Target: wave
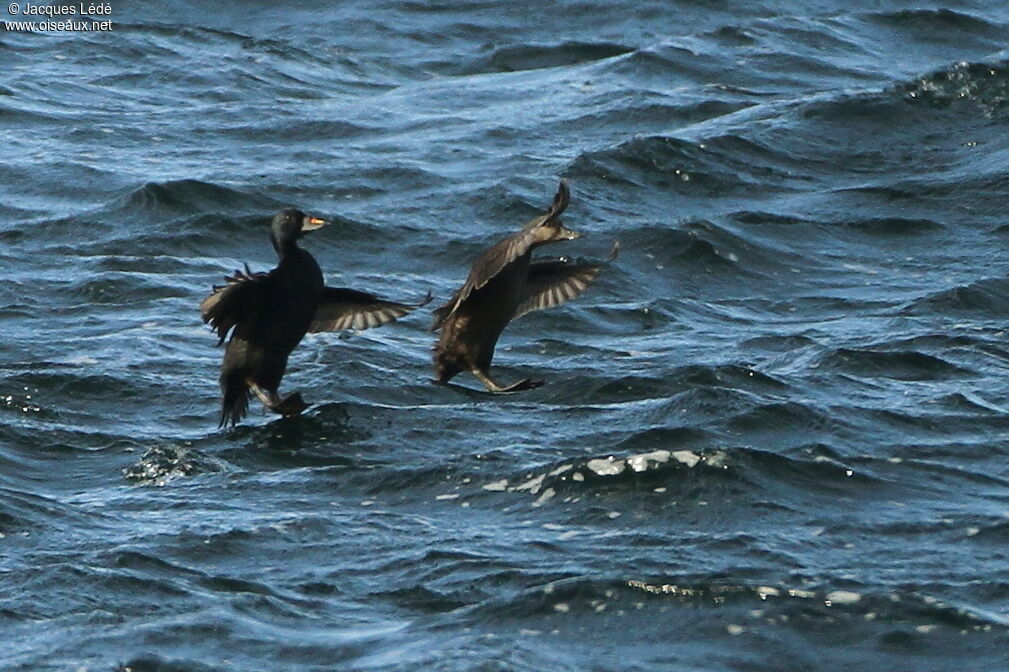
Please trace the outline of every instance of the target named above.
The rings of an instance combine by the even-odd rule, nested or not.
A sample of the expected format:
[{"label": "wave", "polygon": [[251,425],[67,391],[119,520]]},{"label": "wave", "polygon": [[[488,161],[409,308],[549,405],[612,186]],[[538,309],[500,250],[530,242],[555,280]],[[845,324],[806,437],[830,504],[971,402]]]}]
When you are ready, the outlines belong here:
[{"label": "wave", "polygon": [[843,348],[838,348],[823,356],[820,361],[822,366],[861,376],[890,378],[898,380],[913,381],[940,380],[974,376],[975,372],[949,362],[939,357],[912,350],[895,351]]},{"label": "wave", "polygon": [[452,74],[461,75],[473,75],[496,72],[514,72],[567,66],[608,59],[635,51],[633,47],[617,43],[568,41],[557,44],[516,44],[498,48],[488,55],[477,58],[451,69]]},{"label": "wave", "polygon": [[[481,487],[485,493],[512,493],[528,495],[534,508],[559,502],[571,503],[592,495],[625,496],[637,493],[653,496],[656,491],[664,497],[679,497],[684,502],[705,502],[713,498],[731,497],[735,501],[743,492],[758,499],[763,493],[772,493],[777,505],[787,507],[789,502],[803,502],[813,493],[820,496],[859,492],[865,497],[867,489],[883,485],[883,480],[865,469],[843,464],[832,450],[821,450],[813,459],[787,456],[752,448],[677,448],[671,446],[642,453],[580,458],[550,465],[537,470],[486,482]],[[657,438],[692,439],[691,433],[680,436],[651,432],[650,441]],[[573,522],[587,523],[585,515],[592,516],[590,511],[574,515]]]},{"label": "wave", "polygon": [[618,614],[623,627],[648,629],[658,624],[667,634],[669,625],[689,613],[691,622],[706,619],[705,612],[722,612],[717,626],[736,635],[749,631],[764,631],[787,625],[790,629],[812,633],[821,629],[825,623],[866,624],[867,629],[879,635],[881,627],[905,626],[912,632],[927,633],[943,627],[959,637],[963,631],[986,632],[995,629],[1003,633],[1009,630],[1009,621],[993,613],[938,599],[912,585],[892,589],[855,586],[844,580],[828,586],[824,582],[800,581],[791,584],[775,581],[760,583],[758,579],[748,582],[730,577],[679,574],[625,579],[577,577],[565,578],[523,590],[510,597],[486,600],[465,613],[466,618],[483,622],[515,619],[552,628],[566,628],[588,617],[604,621],[609,614]]},{"label": "wave", "polygon": [[1009,279],[999,278],[986,278],[975,282],[932,293],[914,300],[903,309],[903,313],[916,315],[925,314],[970,314],[990,319],[1009,317]]},{"label": "wave", "polygon": [[243,214],[282,209],[282,203],[267,197],[192,179],[183,179],[164,182],[151,182],[131,191],[112,205],[110,212],[120,214],[151,213],[176,217],[182,215],[204,215],[208,213]]},{"label": "wave", "polygon": [[637,226],[620,234],[622,245],[630,254],[645,258],[633,271],[649,270],[646,274],[649,283],[660,281],[674,281],[680,291],[696,286],[704,287],[704,294],[710,293],[712,283],[748,284],[758,277],[763,282],[775,282],[787,269],[810,268],[810,259],[784,248],[781,243],[762,232],[737,231],[709,220],[691,218],[675,223]]},{"label": "wave", "polygon": [[174,251],[191,252],[206,247],[215,226],[237,230],[252,224],[261,225],[265,236],[265,226],[273,214],[286,205],[268,197],[197,180],[186,179],[161,182],[151,182],[134,188],[106,203],[74,215],[39,222],[32,227],[45,233],[44,243],[48,252],[75,257],[106,254],[134,256],[165,255]]},{"label": "wave", "polygon": [[960,62],[929,74],[909,83],[898,85],[895,89],[906,101],[923,104],[935,108],[969,105],[977,107],[986,117],[1002,117],[1009,108],[1009,62],[1000,61],[992,64]]},{"label": "wave", "polygon": [[379,129],[362,124],[353,123],[345,120],[308,120],[302,119],[286,120],[280,123],[272,119],[268,122],[246,122],[222,130],[223,134],[244,142],[271,142],[283,137],[287,141],[306,143],[315,140],[325,143],[334,143],[356,139],[378,134]]},{"label": "wave", "polygon": [[123,469],[122,472],[125,479],[138,485],[163,486],[174,479],[223,470],[220,461],[210,459],[199,451],[190,447],[170,445],[161,445],[149,448],[136,463]]},{"label": "wave", "polygon": [[876,217],[842,222],[843,225],[867,234],[877,236],[898,236],[923,235],[945,230],[944,225],[932,219],[920,218],[890,217]]},{"label": "wave", "polygon": [[1001,546],[1009,542],[1009,521],[1001,521],[997,522],[978,526],[969,529],[968,534],[978,542],[989,543],[994,543]]},{"label": "wave", "polygon": [[645,132],[660,133],[671,128],[702,123],[735,113],[754,104],[746,101],[724,100],[713,94],[692,95],[684,93],[675,96],[651,91],[632,92],[622,91],[613,95],[614,100],[593,106],[581,114],[544,125],[545,129],[561,134],[580,133],[588,126],[617,127],[631,125]]},{"label": "wave", "polygon": [[976,15],[946,8],[935,9],[912,9],[884,12],[863,13],[861,17],[871,22],[881,24],[891,29],[920,31],[929,35],[931,40],[938,36],[956,34],[971,33],[997,40],[1002,38],[1003,32],[999,25]]},{"label": "wave", "polygon": [[759,192],[765,196],[769,191],[788,192],[792,174],[780,163],[783,157],[756,142],[734,135],[710,137],[701,142],[659,135],[634,138],[609,149],[584,152],[569,164],[565,174],[575,178],[594,178],[656,189],[665,194],[682,193],[686,195],[714,198],[752,196]]},{"label": "wave", "polygon": [[[147,265],[147,273],[171,273],[171,269],[200,264],[183,260],[219,255],[215,248],[226,246],[226,256],[241,259],[272,258],[268,242],[268,225],[273,215],[285,207],[306,207],[302,203],[286,202],[280,198],[196,180],[187,179],[147,183],[97,208],[69,217],[38,223],[35,228],[46,231],[45,245],[48,253],[96,259],[95,264],[120,271],[138,263]],[[333,225],[311,241],[312,248],[326,247],[330,231],[337,231],[340,240],[367,244],[376,249],[383,249],[401,236],[399,228],[368,224],[330,213],[318,213],[327,217]],[[96,293],[129,294],[128,286],[119,293],[103,279],[92,278],[84,284],[94,285]],[[154,282],[151,277],[139,282]],[[83,294],[91,292],[86,285]]]},{"label": "wave", "polygon": [[[191,296],[190,292],[173,282],[167,283],[154,277],[147,273],[102,272],[75,283],[69,287],[70,295],[80,302],[90,306],[101,305],[127,306],[132,305],[147,305],[154,300],[169,298],[185,298]],[[142,252],[143,248],[133,247],[134,252]]]},{"label": "wave", "polygon": [[212,666],[196,660],[183,658],[167,658],[155,655],[143,655],[130,658],[119,662],[114,672],[126,671],[135,672],[223,672],[231,666]]}]

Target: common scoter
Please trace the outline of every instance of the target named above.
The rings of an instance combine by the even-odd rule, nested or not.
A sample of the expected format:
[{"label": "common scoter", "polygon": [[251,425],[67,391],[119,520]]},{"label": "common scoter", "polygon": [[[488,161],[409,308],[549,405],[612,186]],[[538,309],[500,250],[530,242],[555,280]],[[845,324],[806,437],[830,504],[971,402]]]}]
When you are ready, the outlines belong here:
[{"label": "common scoter", "polygon": [[350,289],[326,287],[321,270],[311,254],[298,246],[297,240],[307,233],[328,224],[325,220],[307,215],[293,207],[274,215],[271,225],[270,239],[279,259],[278,266],[268,273],[252,273],[247,266],[226,279],[226,285],[213,287],[213,292],[199,305],[202,317],[219,335],[221,344],[233,328],[224,356],[219,381],[222,394],[222,407],[219,426],[235,425],[247,414],[249,394],[255,394],[270,411],[286,416],[299,415],[307,406],[298,391],[281,399],[277,391],[286,368],[289,355],[306,333],[375,327],[397,319],[430,300],[414,305],[386,301],[370,294]]},{"label": "common scoter", "polygon": [[[532,250],[543,244],[576,239],[582,235],[563,226],[559,218],[568,205],[570,196],[567,184],[562,180],[553,201],[545,214],[532,220],[520,231],[494,245],[473,264],[466,282],[447,304],[437,309],[431,331],[441,330],[440,338],[434,350],[435,383],[444,384],[461,372],[470,371],[489,391],[497,393],[513,392],[539,387],[544,382],[527,379],[505,386],[499,384],[490,377],[489,370],[498,338],[510,321],[529,312],[555,306],[578,296],[595,278],[604,264],[576,263],[563,259],[531,260]],[[620,244],[615,242],[607,263],[616,257]]]}]

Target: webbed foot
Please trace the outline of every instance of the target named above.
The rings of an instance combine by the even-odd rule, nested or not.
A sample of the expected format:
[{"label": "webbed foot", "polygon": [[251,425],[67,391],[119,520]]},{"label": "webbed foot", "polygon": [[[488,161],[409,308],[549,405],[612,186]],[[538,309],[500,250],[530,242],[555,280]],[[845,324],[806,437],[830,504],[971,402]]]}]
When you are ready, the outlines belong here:
[{"label": "webbed foot", "polygon": [[304,401],[299,392],[295,392],[282,399],[276,392],[265,390],[257,384],[250,384],[250,388],[254,394],[258,397],[267,409],[282,416],[288,417],[300,415],[309,406]]},{"label": "webbed foot", "polygon": [[471,372],[485,387],[489,392],[501,394],[511,393],[529,390],[537,388],[544,384],[543,380],[535,381],[527,378],[506,386],[502,386],[492,379],[487,372],[474,369]]},{"label": "webbed foot", "polygon": [[494,391],[497,393],[512,393],[534,389],[544,385],[544,380],[533,380],[526,378],[507,386]]},{"label": "webbed foot", "polygon": [[298,416],[309,407],[304,401],[299,392],[295,392],[282,399],[280,402],[270,407],[270,410],[286,417]]}]

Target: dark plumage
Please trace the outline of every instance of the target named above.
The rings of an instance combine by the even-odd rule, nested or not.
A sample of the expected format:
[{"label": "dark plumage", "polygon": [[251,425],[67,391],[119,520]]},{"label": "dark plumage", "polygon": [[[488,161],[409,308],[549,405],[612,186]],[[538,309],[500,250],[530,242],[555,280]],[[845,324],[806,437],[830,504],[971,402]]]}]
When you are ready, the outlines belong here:
[{"label": "dark plumage", "polygon": [[247,267],[226,279],[226,285],[216,287],[200,306],[202,317],[219,335],[221,344],[233,328],[224,356],[220,378],[222,396],[221,427],[229,423],[233,426],[246,415],[250,393],[254,393],[270,411],[286,416],[300,414],[307,406],[298,392],[281,399],[277,392],[290,354],[307,332],[333,331],[350,328],[361,329],[381,325],[404,315],[419,306],[385,301],[373,295],[349,289],[326,287],[321,270],[311,254],[298,246],[297,240],[307,232],[320,228],[328,223],[290,207],[272,219],[270,238],[279,260],[277,267],[268,273],[251,273]]},{"label": "dark plumage", "polygon": [[[525,379],[508,386],[499,385],[488,374],[498,337],[510,321],[529,312],[558,305],[579,295],[598,274],[603,264],[573,263],[565,259],[531,260],[532,250],[540,245],[579,238],[581,234],[564,227],[559,219],[570,201],[567,184],[562,181],[551,205],[545,214],[531,221],[520,231],[494,245],[475,262],[464,285],[447,304],[436,310],[432,331],[441,330],[441,335],[434,351],[435,382],[444,384],[460,372],[469,371],[491,392],[512,392],[539,387],[543,382]],[[609,260],[614,259],[620,247],[615,242]]]}]

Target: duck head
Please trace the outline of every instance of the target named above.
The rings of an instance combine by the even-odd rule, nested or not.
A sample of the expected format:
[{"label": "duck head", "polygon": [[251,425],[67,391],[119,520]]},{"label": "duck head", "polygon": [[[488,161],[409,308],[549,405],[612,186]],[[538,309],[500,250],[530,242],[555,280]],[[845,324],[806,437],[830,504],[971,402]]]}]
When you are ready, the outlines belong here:
[{"label": "duck head", "polygon": [[559,186],[552,203],[545,214],[536,218],[524,227],[524,231],[531,231],[534,236],[533,246],[549,243],[576,239],[584,235],[579,232],[569,229],[562,224],[560,217],[568,205],[570,198],[570,193],[566,181],[561,180]]},{"label": "duck head", "polygon": [[328,224],[326,220],[308,215],[295,208],[287,208],[274,216],[271,222],[270,238],[274,247],[278,252],[295,245],[296,241],[310,231],[316,230]]}]

